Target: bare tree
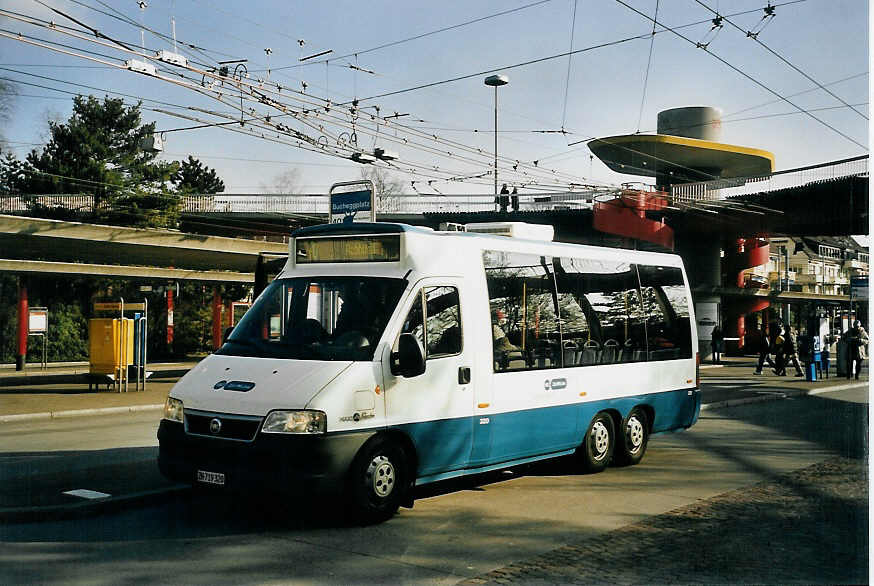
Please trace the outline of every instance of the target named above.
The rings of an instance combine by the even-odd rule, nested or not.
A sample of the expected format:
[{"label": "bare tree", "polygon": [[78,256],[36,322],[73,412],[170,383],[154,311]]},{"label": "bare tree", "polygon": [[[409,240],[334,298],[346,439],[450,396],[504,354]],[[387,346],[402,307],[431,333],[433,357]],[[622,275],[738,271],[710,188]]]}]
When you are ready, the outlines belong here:
[{"label": "bare tree", "polygon": [[289,168],[273,177],[272,185],[261,184],[262,188],[266,193],[281,194],[298,194],[300,191],[300,171],[295,168]]},{"label": "bare tree", "polygon": [[362,179],[368,179],[373,182],[374,188],[377,211],[384,212],[397,211],[400,202],[398,196],[402,195],[403,189],[403,182],[382,167],[368,166],[360,170],[360,175]]},{"label": "bare tree", "polygon": [[[17,94],[17,90],[14,84],[4,80],[0,80],[0,122],[8,122]],[[7,143],[4,136],[0,130],[0,152]]]}]

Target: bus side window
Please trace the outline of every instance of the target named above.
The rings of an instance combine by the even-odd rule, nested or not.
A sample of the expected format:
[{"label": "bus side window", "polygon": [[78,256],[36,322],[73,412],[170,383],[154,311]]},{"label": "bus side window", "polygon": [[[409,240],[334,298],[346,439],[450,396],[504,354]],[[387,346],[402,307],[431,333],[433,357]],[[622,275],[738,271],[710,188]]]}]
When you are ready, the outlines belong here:
[{"label": "bus side window", "polygon": [[643,295],[643,307],[647,322],[647,332],[649,351],[649,360],[656,361],[692,357],[691,336],[691,326],[686,292],[681,269],[674,267],[651,266],[639,265],[640,278]]},{"label": "bus side window", "polygon": [[561,325],[556,304],[558,300],[556,292],[552,257],[522,253],[499,251],[484,251],[483,257],[490,307],[492,336],[493,366],[495,372],[536,369],[559,368],[562,364]]},{"label": "bus side window", "polygon": [[[460,307],[458,290],[453,287],[428,287],[417,293],[417,297],[404,322],[401,333],[413,333],[425,349],[427,359],[459,354],[462,349],[462,337]],[[424,315],[422,300],[423,294],[426,301]]]},{"label": "bus side window", "polygon": [[425,337],[423,317],[422,298],[421,291],[416,293],[416,300],[409,311],[401,329],[401,333],[412,333],[419,341],[423,349],[426,347],[425,342]]},{"label": "bus side window", "polygon": [[462,351],[462,336],[460,307],[458,290],[454,287],[431,287],[425,289],[427,325],[426,331],[427,345],[426,358],[433,358],[458,354]]}]

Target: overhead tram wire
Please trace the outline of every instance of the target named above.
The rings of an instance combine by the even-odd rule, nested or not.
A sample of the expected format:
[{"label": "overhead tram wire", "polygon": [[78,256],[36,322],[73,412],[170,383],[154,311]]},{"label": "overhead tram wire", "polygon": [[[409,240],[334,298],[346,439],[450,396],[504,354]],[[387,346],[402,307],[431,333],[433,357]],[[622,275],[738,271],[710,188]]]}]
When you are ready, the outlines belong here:
[{"label": "overhead tram wire", "polygon": [[[790,100],[744,71],[708,49],[704,47],[704,51],[728,67],[767,91],[808,115],[808,116],[847,140],[866,150],[867,146],[861,143],[819,118],[808,112],[803,108]],[[623,0],[615,0],[615,1],[641,16],[665,28],[680,38],[695,46],[699,46],[696,42],[683,35],[675,30],[661,23],[637,9],[633,7]]]},{"label": "overhead tram wire", "polygon": [[[192,107],[172,103],[114,91],[62,80],[14,70],[0,66],[0,70],[29,75],[48,80],[103,92],[108,95],[113,95],[135,99],[141,102],[148,102],[158,104],[165,107],[183,109],[189,109]],[[74,92],[70,91],[34,83],[14,78],[4,76],[0,76],[0,79],[13,82],[18,84],[30,86],[66,94],[72,96],[77,96],[84,95],[80,92]]]},{"label": "overhead tram wire", "polygon": [[480,22],[523,10],[550,2],[551,0],[539,0],[539,1],[474,19],[465,22],[452,25],[417,35],[395,41],[390,42],[366,49],[358,50],[342,55],[325,60],[320,60],[304,64],[298,64],[271,69],[275,71],[301,67],[307,65],[312,65],[328,61],[338,60],[368,53],[416,40],[429,36],[445,32]]},{"label": "overhead tram wire", "polygon": [[[122,12],[100,0],[94,0],[119,16],[117,16],[93,7],[79,0],[70,0],[70,1],[95,11],[106,15],[137,28],[142,28],[156,37],[168,42],[172,41],[171,37],[144,25],[135,21]],[[235,56],[211,49],[207,49],[190,43],[183,43],[183,46],[190,50],[197,52],[203,57],[216,62],[216,59],[206,54],[209,53],[225,57],[237,57]]]},{"label": "overhead tram wire", "polygon": [[[723,115],[723,118],[733,116],[748,111],[757,109],[782,102],[782,99],[776,99],[753,106],[748,107],[731,113]],[[843,82],[852,80],[861,77],[869,75],[869,71],[865,71],[849,76],[825,84],[823,85],[830,86],[835,85]],[[790,95],[787,97],[793,97],[817,91],[818,87],[814,87]]]},{"label": "overhead tram wire", "polygon": [[[572,182],[582,182],[577,178],[573,178]],[[552,174],[556,174],[556,170],[549,170]],[[517,162],[516,161],[516,165],[514,165],[513,169],[515,170],[519,163]],[[523,172],[524,177],[529,175],[529,174],[525,172]],[[523,179],[523,181],[528,181],[531,179],[525,178],[527,179]],[[441,153],[435,153],[441,155],[443,154]],[[565,174],[562,171],[561,174]],[[437,139],[436,135],[434,138]],[[535,168],[536,166],[536,161],[535,163]],[[207,92],[203,92],[201,93],[205,93]],[[242,80],[239,81],[242,82]],[[451,152],[450,155],[451,157]],[[534,173],[537,174],[539,173]]]},{"label": "overhead tram wire", "polygon": [[[636,128],[636,133],[640,133],[640,128],[647,90],[649,73],[650,73],[656,30],[656,24],[654,20],[649,49],[646,72],[644,78],[638,122]],[[657,19],[659,6],[659,0],[656,0],[654,15]]]},{"label": "overhead tram wire", "polygon": [[[612,41],[579,49],[572,52],[565,52],[505,66],[492,68],[479,72],[455,77],[444,80],[429,83],[359,99],[359,102],[408,92],[480,76],[498,71],[517,68],[564,57],[571,55],[616,45],[635,40],[649,38],[652,33],[647,33],[619,39]],[[663,28],[655,34],[669,31],[673,32],[680,29],[696,26],[703,23],[710,22],[710,18],[671,28],[657,23]],[[792,0],[774,6],[775,7],[803,2],[808,0]],[[757,9],[734,13],[732,16],[757,12],[761,9]],[[349,103],[344,101],[343,106]]]},{"label": "overhead tram wire", "polygon": [[[868,121],[868,116],[854,108],[843,99],[828,89],[824,85],[793,64],[787,59],[771,48],[759,39],[758,35],[754,35],[739,26],[727,17],[721,17],[724,21],[753,40],[770,53],[781,61],[813,83],[820,89],[834,98],[846,107],[848,107]],[[694,0],[699,4],[708,10],[720,17],[719,13],[706,4],[701,0]]]},{"label": "overhead tram wire", "polygon": [[[252,134],[261,138],[268,138],[261,134],[256,133],[252,133]],[[413,166],[418,166],[422,168],[427,168],[427,166],[415,165]],[[451,171],[443,171],[443,174],[449,174]],[[409,169],[410,172],[415,172],[415,169]],[[523,180],[529,182],[534,180],[528,179]],[[445,180],[445,178],[439,177],[441,180]],[[432,174],[431,177],[438,177]],[[292,143],[289,143],[286,141],[287,145]],[[299,145],[291,145],[294,146],[301,146]],[[408,162],[404,164],[409,164]]]},{"label": "overhead tram wire", "polygon": [[[769,115],[763,115],[734,120],[726,120],[725,118],[729,117],[775,104],[785,102],[781,99],[777,99],[751,106],[723,115],[722,123],[727,123],[768,118],[775,116]],[[581,146],[564,152],[553,155],[548,155],[541,157],[541,160],[550,159],[558,157],[572,156],[578,151],[586,149],[586,146]],[[866,71],[832,81],[823,85],[833,85],[868,75]],[[792,98],[819,90],[814,87],[786,96]],[[576,144],[594,139],[594,135],[571,144]],[[804,114],[796,110],[792,112],[777,115]],[[656,132],[656,129],[649,129],[642,132],[645,134]],[[682,126],[685,128],[690,128],[700,126],[700,124]]]},{"label": "overhead tram wire", "polygon": [[[563,106],[561,128],[561,132],[565,133],[565,127],[567,107],[569,88],[572,61],[572,57],[569,53],[568,58],[568,61]],[[576,16],[578,0],[573,0],[573,10],[569,52],[573,51]]]},{"label": "overhead tram wire", "polygon": [[[642,35],[637,35],[594,45],[571,51],[534,59],[514,64],[496,67],[474,73],[454,77],[438,81],[422,84],[412,87],[383,93],[359,99],[359,102],[368,101],[418,90],[481,76],[491,73],[528,66],[568,56],[617,45],[647,37],[649,33]],[[348,101],[342,104],[347,105]]]},{"label": "overhead tram wire", "polygon": [[[181,85],[189,87],[189,89],[194,89],[199,92],[204,94],[209,95],[209,92],[205,91],[203,91],[203,89],[199,87],[193,87],[193,84],[189,85],[187,84],[183,84]],[[131,50],[129,51],[135,54],[139,54],[138,52]],[[553,170],[549,171],[554,174],[557,173]],[[160,79],[164,79],[160,76],[156,76]],[[525,181],[529,181],[531,179],[525,179]],[[169,80],[165,79],[165,81],[172,81],[170,80]],[[237,81],[241,82],[244,80],[239,80]],[[98,42],[93,40],[92,40],[92,42]],[[104,43],[100,43],[98,44],[102,44]],[[481,161],[480,163],[477,164],[481,164]]]},{"label": "overhead tram wire", "polygon": [[[705,23],[711,22],[711,19],[706,19],[677,26],[673,28],[677,30],[696,26]],[[736,12],[728,15],[733,17],[743,15],[760,12],[760,8]],[[800,3],[808,0],[789,0],[789,1],[776,4],[772,4],[775,8]],[[334,58],[335,59],[350,57],[355,55],[355,53],[349,53],[349,54]],[[667,31],[664,28],[655,32],[656,34]],[[361,50],[356,53],[361,53],[367,50]],[[271,68],[272,71],[276,71],[276,68]],[[374,50],[382,47],[375,47]],[[437,33],[441,31],[433,31]],[[574,132],[573,133],[578,134],[578,132]]]}]

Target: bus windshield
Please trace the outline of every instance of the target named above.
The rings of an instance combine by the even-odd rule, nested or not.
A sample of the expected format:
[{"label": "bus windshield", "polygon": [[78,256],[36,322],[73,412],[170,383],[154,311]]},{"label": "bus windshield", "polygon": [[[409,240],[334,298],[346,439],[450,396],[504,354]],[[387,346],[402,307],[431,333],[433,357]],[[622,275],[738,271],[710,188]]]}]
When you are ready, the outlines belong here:
[{"label": "bus windshield", "polygon": [[406,286],[406,281],[394,278],[364,277],[308,277],[275,280],[258,298],[216,354],[223,355],[310,360],[347,361],[372,361],[376,345]]}]

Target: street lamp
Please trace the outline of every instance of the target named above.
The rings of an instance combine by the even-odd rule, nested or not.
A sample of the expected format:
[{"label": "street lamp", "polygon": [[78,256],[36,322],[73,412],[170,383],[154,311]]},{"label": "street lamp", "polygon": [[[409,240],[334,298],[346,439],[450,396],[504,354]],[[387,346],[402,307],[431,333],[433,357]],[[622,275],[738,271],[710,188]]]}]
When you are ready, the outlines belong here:
[{"label": "street lamp", "polygon": [[505,75],[492,75],[484,79],[485,85],[494,87],[495,102],[494,119],[495,117],[494,134],[494,194],[498,195],[498,134],[498,96],[497,91],[498,87],[508,84],[509,78]]}]

